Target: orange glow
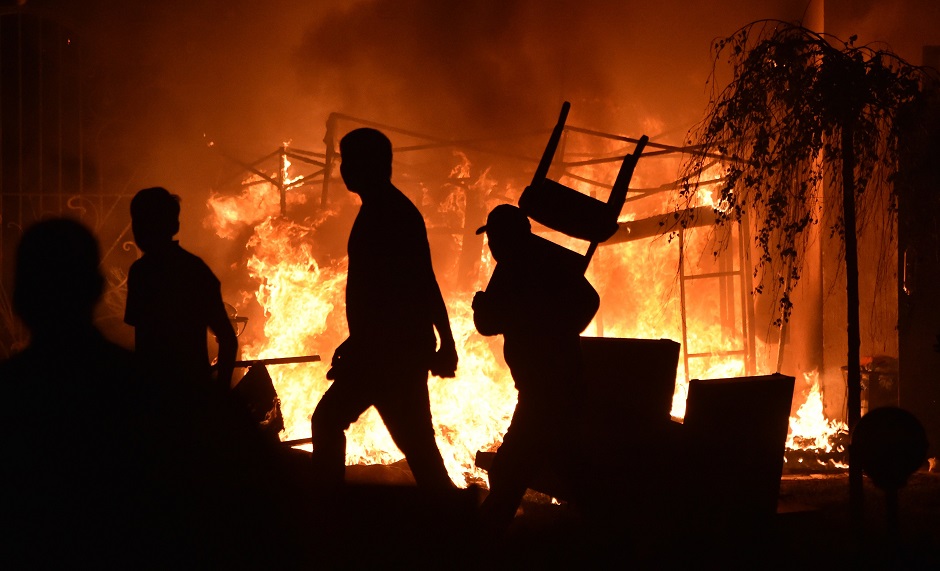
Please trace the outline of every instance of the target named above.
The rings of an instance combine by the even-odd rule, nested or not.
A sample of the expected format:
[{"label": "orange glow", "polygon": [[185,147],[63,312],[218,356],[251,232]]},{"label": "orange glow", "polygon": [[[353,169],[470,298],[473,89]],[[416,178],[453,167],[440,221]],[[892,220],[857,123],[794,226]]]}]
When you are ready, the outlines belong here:
[{"label": "orange glow", "polygon": [[[844,422],[829,419],[825,416],[823,402],[818,373],[815,371],[804,374],[804,379],[809,388],[804,401],[795,414],[789,418],[789,431],[786,445],[789,450],[811,450],[829,454],[834,451],[833,441],[840,432],[845,432],[849,429]],[[849,468],[846,464],[836,462],[834,467],[841,468]]]},{"label": "orange glow", "polygon": [[[252,295],[264,309],[263,335],[251,335],[241,346],[242,358],[251,359],[320,354],[322,363],[271,366],[269,371],[281,401],[285,424],[282,441],[309,437],[309,416],[330,382],[324,378],[332,352],[347,336],[344,302],[346,271],[345,259],[334,267],[320,268],[314,259],[311,244],[315,239],[316,225],[307,226],[276,216],[277,189],[268,182],[247,185],[240,197],[213,196],[209,201],[210,214],[206,223],[215,227],[221,237],[230,238],[235,235],[229,230],[239,224],[253,224],[254,232],[248,242],[247,272],[260,284]],[[477,450],[492,450],[500,442],[514,410],[516,395],[510,375],[496,355],[502,348],[476,333],[470,307],[472,291],[447,297],[452,328],[461,361],[456,379],[431,378],[429,385],[438,443],[453,481],[462,485],[485,478],[485,473],[473,465]],[[347,432],[347,464],[393,463],[403,458],[374,409],[369,409]]]},{"label": "orange glow", "polygon": [[[282,403],[285,425],[282,441],[309,437],[309,418],[329,383],[324,377],[334,350],[346,337],[344,294],[347,264],[345,259],[329,267],[319,267],[313,254],[319,226],[337,213],[324,210],[316,220],[292,221],[279,215],[279,189],[256,175],[245,181],[241,195],[233,196],[212,195],[206,222],[221,238],[232,239],[248,228],[254,229],[247,243],[247,270],[258,289],[242,294],[265,309],[263,324],[253,323],[240,341],[244,360],[319,354],[321,363],[271,366],[269,370]],[[460,358],[456,379],[430,378],[429,385],[437,440],[451,478],[460,486],[486,481],[486,473],[473,465],[476,451],[496,449],[509,423],[517,397],[508,369],[502,359],[502,339],[482,337],[474,328],[470,304],[474,290],[483,289],[493,266],[487,247],[483,247],[477,282],[467,291],[448,291],[453,276],[439,274]],[[605,245],[597,251],[586,275],[601,295],[601,310],[584,335],[682,340],[682,323],[677,275],[679,256],[677,241],[662,237]],[[695,303],[695,310],[687,309],[687,350],[700,356],[689,359],[689,378],[725,378],[745,375],[744,356],[720,354],[741,349],[741,327],[723,323],[714,303]],[[456,164],[449,177],[466,182],[436,206],[435,216],[457,227],[463,226],[468,192],[500,198],[484,200],[486,209],[518,197],[522,189],[491,179],[488,168],[476,176],[467,156],[455,152]],[[374,409],[369,409],[347,432],[347,464],[390,464],[403,458]],[[669,211],[667,192],[661,192],[626,205],[621,221]],[[680,360],[672,413],[677,418],[684,416],[687,381],[684,363]],[[703,252],[714,237],[707,228],[686,231],[687,252]],[[810,416],[822,412],[810,408],[809,398],[791,422],[790,447],[796,434],[804,435]],[[687,256],[684,262],[689,273],[708,273],[716,262],[711,255]],[[288,204],[302,204],[313,189],[298,185],[287,193]],[[612,179],[615,166],[594,167],[585,177],[597,180]],[[545,237],[582,252],[587,245],[553,233]],[[707,285],[695,285],[695,296],[717,295]],[[632,186],[644,186],[643,173],[637,172]],[[560,182],[578,188],[578,180],[561,178]],[[733,306],[739,309],[741,292],[733,294]],[[702,193],[701,204],[708,204],[710,193]],[[286,164],[280,180],[289,180]]]}]

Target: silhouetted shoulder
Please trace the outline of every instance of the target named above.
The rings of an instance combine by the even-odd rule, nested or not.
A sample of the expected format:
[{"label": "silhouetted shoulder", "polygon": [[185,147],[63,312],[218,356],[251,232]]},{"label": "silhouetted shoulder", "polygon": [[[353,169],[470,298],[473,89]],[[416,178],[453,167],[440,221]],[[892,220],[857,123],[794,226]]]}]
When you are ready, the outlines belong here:
[{"label": "silhouetted shoulder", "polygon": [[[49,347],[35,344],[0,364],[0,390],[7,405],[18,402],[8,413],[18,412],[33,422],[58,424],[63,422],[63,415],[74,418],[74,411],[87,407],[83,413],[107,413],[110,418],[122,414],[121,409],[139,388],[139,381],[133,352],[107,341],[97,331],[91,330],[68,345]],[[22,406],[28,401],[34,406]],[[14,393],[26,399],[21,401]]]},{"label": "silhouetted shoulder", "polygon": [[[150,428],[143,423],[148,416],[149,399],[135,371],[133,353],[103,339],[92,331],[66,346],[32,346],[0,365],[0,391],[3,401],[3,413],[0,417],[0,438],[5,464],[0,481],[6,545],[12,561],[23,560],[28,567],[67,562],[69,566],[136,557],[135,546],[147,540],[131,531],[144,511],[142,504],[148,499],[144,452]],[[50,539],[57,547],[48,552]]]},{"label": "silhouetted shoulder", "polygon": [[182,318],[184,323],[204,315],[210,303],[220,296],[220,282],[205,262],[199,257],[174,244],[164,252],[146,254],[132,264],[128,274],[128,290],[125,313],[125,322],[135,327],[153,321],[171,324],[173,316]]},{"label": "silhouetted shoulder", "polygon": [[[361,229],[383,240],[409,238],[426,240],[426,227],[424,217],[414,203],[403,193],[397,189],[393,190],[370,204],[363,204],[359,214],[362,219]],[[406,252],[410,251],[406,244],[406,248],[397,248]]]},{"label": "silhouetted shoulder", "polygon": [[174,244],[161,253],[146,254],[131,265],[131,272],[144,275],[157,271],[168,271],[175,270],[183,273],[187,276],[199,276],[211,283],[220,283],[206,263],[198,256],[184,249],[177,244]]}]

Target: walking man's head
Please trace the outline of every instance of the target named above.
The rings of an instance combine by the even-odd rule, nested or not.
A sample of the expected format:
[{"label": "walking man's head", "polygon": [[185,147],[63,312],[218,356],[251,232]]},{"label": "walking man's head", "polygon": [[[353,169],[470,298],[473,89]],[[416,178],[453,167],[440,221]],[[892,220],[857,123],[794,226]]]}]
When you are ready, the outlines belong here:
[{"label": "walking man's head", "polygon": [[156,246],[171,242],[173,237],[179,232],[180,197],[161,187],[154,187],[141,190],[134,196],[130,206],[134,239],[140,249],[146,252]]},{"label": "walking man's head", "polygon": [[360,128],[350,132],[341,139],[340,144],[341,163],[340,168],[341,174],[345,184],[350,191],[359,194],[372,188],[386,184],[390,181],[392,168],[392,146],[390,141],[384,134],[377,130],[369,128]]}]

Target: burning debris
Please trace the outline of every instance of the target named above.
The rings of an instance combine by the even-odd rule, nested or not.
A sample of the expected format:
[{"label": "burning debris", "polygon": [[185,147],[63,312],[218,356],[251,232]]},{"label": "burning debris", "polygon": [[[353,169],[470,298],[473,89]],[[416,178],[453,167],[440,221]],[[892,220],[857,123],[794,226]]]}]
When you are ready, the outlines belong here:
[{"label": "burning debris", "polygon": [[831,470],[842,470],[848,468],[847,459],[849,433],[847,425],[843,422],[830,419],[825,416],[818,372],[804,373],[804,379],[809,387],[804,403],[800,406],[795,415],[790,417],[789,432],[787,437],[784,470],[788,472],[815,472]]},{"label": "burning debris", "polygon": [[[347,235],[348,206],[356,206],[346,192],[338,193],[334,179],[331,200],[324,205],[316,176],[300,180],[290,175],[284,162],[269,176],[249,175],[238,193],[213,193],[205,223],[221,238],[245,246],[246,257],[240,263],[256,289],[243,289],[237,302],[239,313],[261,312],[242,339],[242,359],[318,354],[326,360],[346,336],[343,291],[346,273],[343,244],[336,237]],[[695,295],[724,299],[730,290],[729,304],[691,304],[677,286],[675,272],[681,258],[676,243],[663,236],[664,219],[660,218],[658,234],[629,236],[633,220],[653,219],[670,210],[668,191],[676,186],[651,183],[657,177],[667,176],[675,164],[658,156],[636,171],[619,233],[598,251],[587,276],[601,294],[602,308],[586,333],[600,336],[685,339],[673,400],[672,417],[682,419],[688,378],[723,378],[740,376],[768,359],[775,349],[752,335],[755,327],[740,310],[725,311],[746,297],[727,288],[740,268],[724,273],[724,286],[714,287],[704,279],[696,280]],[[471,293],[491,271],[493,262],[482,245],[471,246],[464,228],[479,226],[478,218],[493,204],[518,201],[523,185],[511,179],[499,180],[490,167],[477,169],[466,152],[455,152],[456,163],[444,177],[423,177],[400,166],[396,172],[411,185],[433,236],[448,236],[451,258],[435,259],[435,265],[475,269],[468,284],[444,292],[461,363],[455,379],[429,381],[437,440],[452,479],[461,486],[487,478],[474,462],[476,453],[497,448],[515,407],[516,393],[498,348],[475,331],[470,308]],[[581,133],[571,128],[556,176],[565,185],[603,200],[611,185],[593,181],[612,179],[623,153],[624,138]],[[273,366],[269,372],[282,404],[285,428],[281,438],[299,445],[309,442],[309,414],[327,388],[324,363]],[[839,436],[819,436],[815,427],[833,423],[824,416],[818,384],[792,420],[787,465],[809,466],[811,457],[822,457],[820,466],[841,467]],[[370,410],[348,430],[347,464],[392,464],[403,459],[374,410]],[[711,257],[696,258],[688,253],[708,250],[711,239],[707,224],[682,233],[683,267],[687,279],[715,273],[721,266]],[[585,245],[540,226],[538,233],[576,251]],[[733,257],[743,261],[742,236],[734,238]],[[711,193],[701,189],[701,208],[713,208]],[[285,216],[278,198],[285,195],[288,212],[304,214]],[[287,180],[291,190],[285,193],[275,183]],[[624,284],[646,283],[642,291]],[[753,349],[740,351],[743,340]],[[612,157],[573,160],[572,157]]]}]

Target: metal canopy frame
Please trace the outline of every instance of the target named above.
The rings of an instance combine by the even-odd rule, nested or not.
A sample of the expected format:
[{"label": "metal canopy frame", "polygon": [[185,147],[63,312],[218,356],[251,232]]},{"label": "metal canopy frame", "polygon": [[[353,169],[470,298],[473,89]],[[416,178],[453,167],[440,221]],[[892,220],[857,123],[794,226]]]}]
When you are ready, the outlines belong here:
[{"label": "metal canopy frame", "polygon": [[[331,113],[326,120],[325,151],[321,153],[283,145],[268,154],[249,163],[234,157],[212,142],[209,146],[247,172],[255,175],[266,182],[278,189],[282,216],[288,216],[286,193],[305,185],[320,184],[320,208],[327,207],[338,161],[338,123],[343,121],[417,139],[417,143],[394,147],[395,155],[445,148],[477,151],[536,165],[535,179],[545,177],[550,168],[557,179],[566,176],[603,191],[619,190],[620,209],[632,202],[679,188],[680,180],[649,188],[628,188],[633,168],[639,160],[681,154],[700,154],[718,161],[728,159],[718,154],[700,153],[695,146],[682,147],[653,142],[646,137],[635,138],[567,125],[565,110],[555,128],[523,134],[528,137],[551,132],[556,150],[547,148],[540,158],[505,153],[492,149],[489,143],[499,139],[448,139],[341,113]],[[712,207],[697,207],[678,213],[685,223],[680,227],[673,212],[645,219],[620,223],[620,230],[604,243],[591,243],[585,257],[585,269],[597,248],[661,235],[665,226],[677,228],[680,252],[679,278],[681,331],[684,373],[689,378],[691,360],[719,356],[742,356],[746,375],[756,374],[756,360],[754,312],[748,279],[751,273],[748,232],[744,225],[737,224],[738,256],[719,256],[719,271],[707,274],[691,274],[684,260],[685,232],[694,228],[714,226],[716,220]],[[737,349],[689,353],[688,349],[689,333],[687,323],[687,284],[700,280],[717,280],[723,331],[741,331],[741,347]],[[565,155],[565,141],[569,133],[632,144],[635,150],[625,178],[612,183],[590,179],[574,172],[576,168],[592,165],[625,163],[625,155],[621,153],[589,158],[568,159]],[[288,160],[301,162],[314,168],[303,177],[288,179],[285,167]],[[478,220],[469,221],[463,228],[451,228],[450,232],[463,235],[465,249],[476,242],[466,238],[474,234]],[[461,252],[461,258],[478,258],[481,252]],[[735,295],[739,298],[739,308],[734,308]],[[454,181],[466,188],[465,181]],[[719,179],[704,184],[719,184]]]}]

